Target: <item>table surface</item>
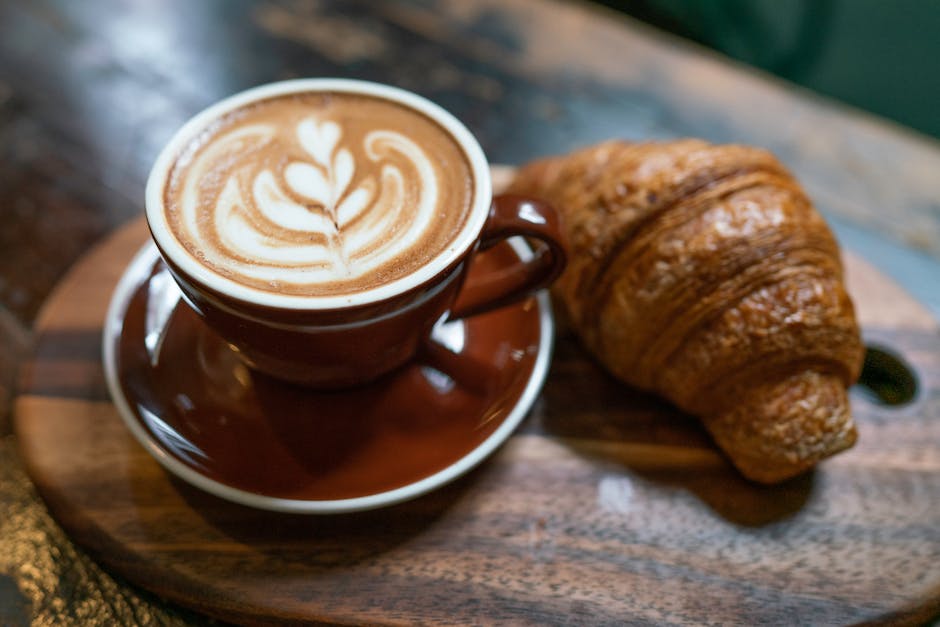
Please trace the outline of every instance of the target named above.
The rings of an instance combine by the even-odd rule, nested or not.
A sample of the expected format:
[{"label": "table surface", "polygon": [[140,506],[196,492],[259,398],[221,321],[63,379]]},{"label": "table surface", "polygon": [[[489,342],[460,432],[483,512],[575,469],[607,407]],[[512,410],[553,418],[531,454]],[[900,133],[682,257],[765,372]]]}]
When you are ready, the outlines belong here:
[{"label": "table surface", "polygon": [[650,138],[697,136],[718,142],[745,142],[770,148],[796,173],[845,244],[903,284],[937,314],[940,307],[940,146],[934,141],[763,76],[593,5],[530,0],[372,2],[207,0],[198,4],[177,0],[158,3],[45,0],[0,0],[0,327],[0,512],[0,624],[87,622],[201,623],[201,617],[164,603],[105,572],[70,543],[44,509],[23,471],[10,426],[9,407],[18,366],[29,353],[32,325],[44,299],[71,264],[103,236],[141,213],[144,181],[153,158],[172,132],[196,111],[226,95],[260,83],[301,76],[347,76],[391,83],[421,93],[452,111],[473,130],[492,162],[515,163],[611,137]]}]

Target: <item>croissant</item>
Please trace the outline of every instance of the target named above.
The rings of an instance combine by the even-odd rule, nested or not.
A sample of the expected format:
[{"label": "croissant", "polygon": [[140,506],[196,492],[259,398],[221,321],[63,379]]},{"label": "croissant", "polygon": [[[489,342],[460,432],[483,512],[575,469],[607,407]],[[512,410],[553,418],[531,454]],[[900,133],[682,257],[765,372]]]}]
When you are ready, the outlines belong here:
[{"label": "croissant", "polygon": [[847,389],[859,375],[864,352],[851,301],[845,290],[838,246],[830,230],[793,177],[769,152],[742,145],[715,145],[692,139],[663,143],[607,142],[560,157],[533,162],[519,170],[509,191],[542,198],[560,210],[570,243],[569,266],[554,288],[572,326],[592,354],[617,377],[631,385],[660,394],[687,412],[699,417],[716,442],[742,474],[756,482],[775,483],[801,473],[824,458],[854,445],[857,435],[849,410]]}]

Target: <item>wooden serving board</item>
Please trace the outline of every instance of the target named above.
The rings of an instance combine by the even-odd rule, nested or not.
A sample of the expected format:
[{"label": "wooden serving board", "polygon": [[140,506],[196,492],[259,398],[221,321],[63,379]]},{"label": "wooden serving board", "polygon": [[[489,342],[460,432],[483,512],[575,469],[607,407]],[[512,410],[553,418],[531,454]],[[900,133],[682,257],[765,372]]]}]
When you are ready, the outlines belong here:
[{"label": "wooden serving board", "polygon": [[[35,354],[23,377],[14,415],[22,454],[36,486],[65,530],[105,566],[163,597],[217,617],[243,623],[309,620],[348,623],[486,624],[494,623],[777,624],[840,624],[874,620],[914,624],[940,612],[940,333],[931,315],[878,272],[850,253],[846,258],[851,287],[869,342],[906,361],[919,387],[912,402],[889,407],[858,386],[851,395],[861,437],[857,446],[807,475],[776,487],[761,487],[741,480],[695,421],[655,399],[634,392],[609,378],[563,329],[559,332],[551,373],[540,398],[518,433],[485,464],[458,482],[418,500],[388,509],[352,515],[310,518],[252,510],[211,497],[169,476],[130,436],[108,399],[100,359],[101,325],[113,286],[148,234],[142,220],[130,224],[94,250],[67,275],[49,299],[38,321]],[[868,378],[890,390],[899,386],[889,358],[874,362]]]}]

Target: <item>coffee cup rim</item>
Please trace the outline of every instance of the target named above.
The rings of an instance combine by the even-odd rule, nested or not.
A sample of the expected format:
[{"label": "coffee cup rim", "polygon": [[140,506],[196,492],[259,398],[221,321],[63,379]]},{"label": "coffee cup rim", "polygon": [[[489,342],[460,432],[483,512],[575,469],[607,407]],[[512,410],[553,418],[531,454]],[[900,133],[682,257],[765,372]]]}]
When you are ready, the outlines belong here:
[{"label": "coffee cup rim", "polygon": [[[392,298],[428,283],[463,257],[476,243],[487,218],[492,197],[492,187],[488,163],[480,145],[464,124],[441,106],[421,96],[397,87],[355,79],[329,78],[302,78],[257,86],[232,95],[200,111],[179,128],[160,152],[148,176],[145,193],[145,213],[150,230],[159,250],[190,279],[228,298],[256,305],[293,310],[335,310],[372,304]],[[410,274],[379,286],[352,294],[313,296],[267,292],[236,281],[211,270],[199,262],[173,235],[164,210],[164,191],[167,177],[178,156],[196,136],[222,115],[251,103],[275,97],[304,92],[359,94],[384,99],[407,107],[425,115],[440,125],[456,142],[470,164],[474,179],[473,200],[466,222],[456,237],[431,260]]]}]

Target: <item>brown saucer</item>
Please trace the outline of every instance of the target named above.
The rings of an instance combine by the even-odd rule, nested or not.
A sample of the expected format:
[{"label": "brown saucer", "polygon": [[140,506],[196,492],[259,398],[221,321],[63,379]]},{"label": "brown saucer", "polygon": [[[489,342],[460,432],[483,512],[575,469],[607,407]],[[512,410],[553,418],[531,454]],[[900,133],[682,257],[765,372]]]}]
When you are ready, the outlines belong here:
[{"label": "brown saucer", "polygon": [[[318,392],[284,383],[245,368],[232,348],[207,327],[180,298],[180,293],[153,246],[148,244],[131,263],[115,292],[105,327],[103,351],[108,385],[121,416],[136,438],[166,469],[187,482],[223,498],[258,508],[305,513],[329,513],[370,509],[407,500],[449,482],[476,465],[508,438],[534,401],[547,372],[553,330],[547,297],[463,320],[437,325],[433,342],[416,361],[374,383],[345,391]],[[481,257],[473,271],[486,274],[514,261],[526,248],[506,246]]]}]

